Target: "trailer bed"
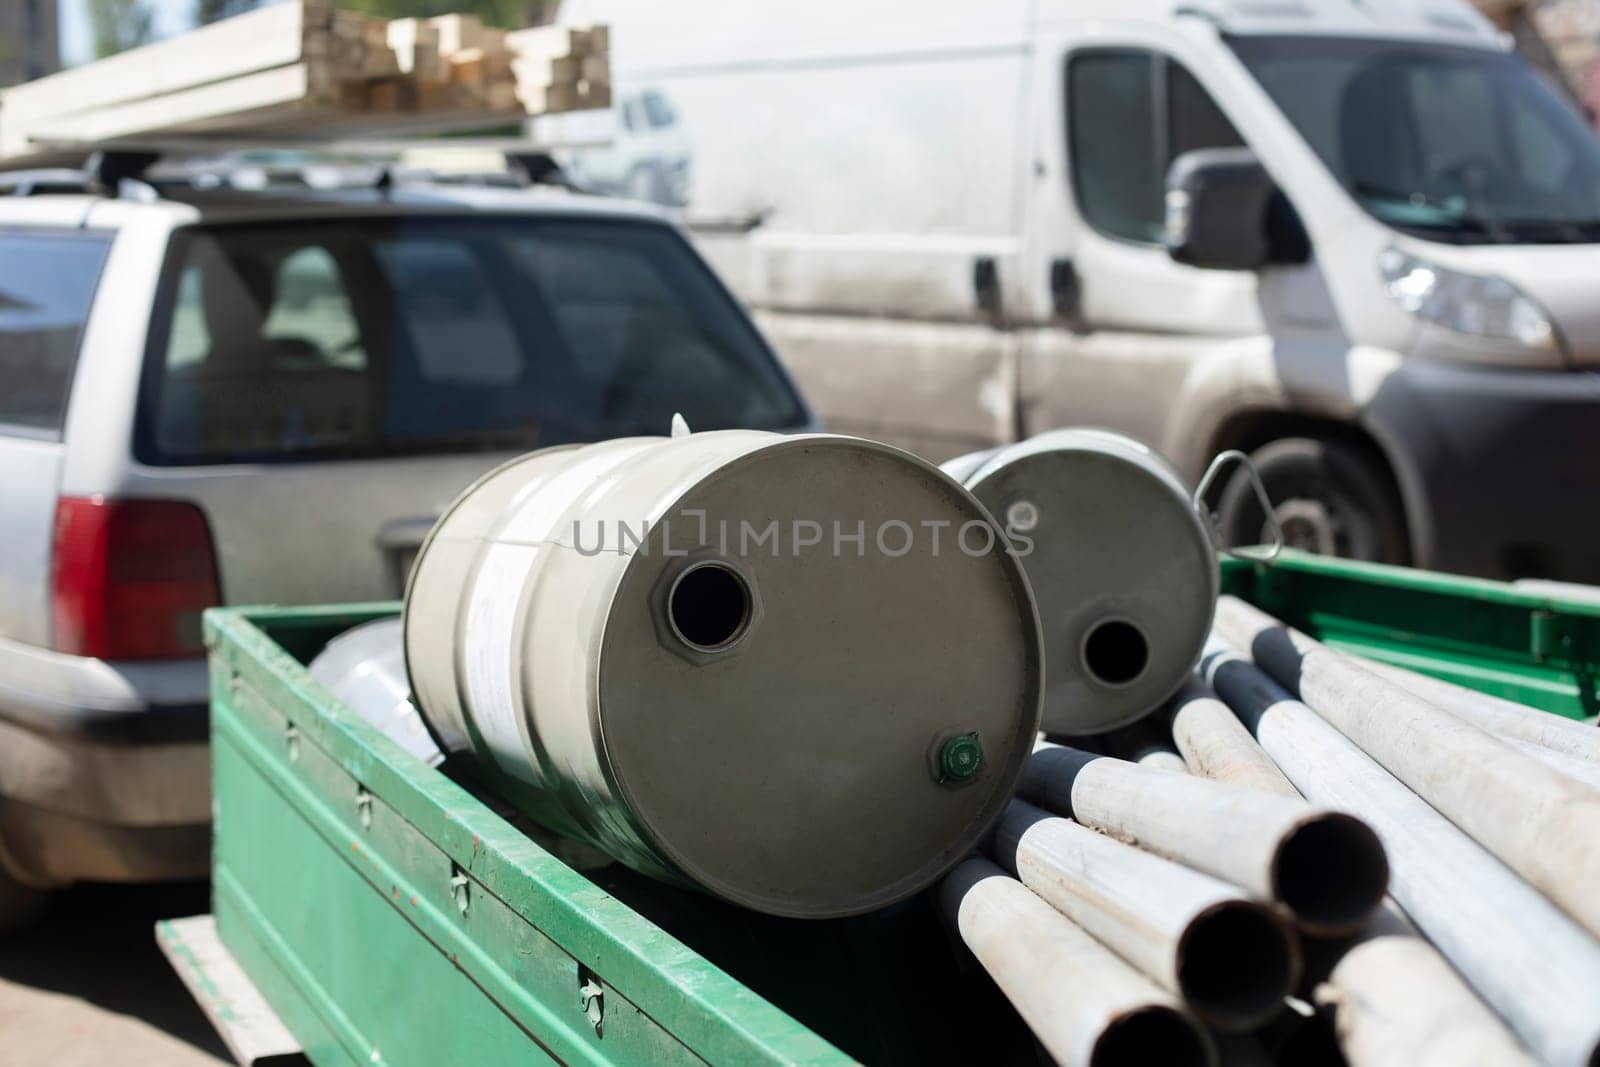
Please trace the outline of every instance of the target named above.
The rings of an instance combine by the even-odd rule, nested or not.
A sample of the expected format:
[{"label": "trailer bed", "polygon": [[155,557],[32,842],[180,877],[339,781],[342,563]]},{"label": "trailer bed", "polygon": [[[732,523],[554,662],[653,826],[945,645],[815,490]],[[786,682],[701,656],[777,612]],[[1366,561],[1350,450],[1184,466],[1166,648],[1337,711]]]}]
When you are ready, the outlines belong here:
[{"label": "trailer bed", "polygon": [[[235,963],[313,1064],[330,1065],[476,1063],[1037,1063],[1043,1054],[992,985],[942,928],[925,896],[871,916],[825,922],[775,919],[649,881],[615,864],[581,873],[535,840],[460,764],[431,769],[344,709],[304,668],[326,642],[349,627],[399,611],[395,603],[343,607],[214,609],[205,618],[211,661],[215,833],[212,904],[222,953],[189,962],[202,973]],[[1273,566],[1226,561],[1224,587],[1333,644],[1576,718],[1594,716],[1600,653],[1600,607],[1480,581],[1286,554]]]}]

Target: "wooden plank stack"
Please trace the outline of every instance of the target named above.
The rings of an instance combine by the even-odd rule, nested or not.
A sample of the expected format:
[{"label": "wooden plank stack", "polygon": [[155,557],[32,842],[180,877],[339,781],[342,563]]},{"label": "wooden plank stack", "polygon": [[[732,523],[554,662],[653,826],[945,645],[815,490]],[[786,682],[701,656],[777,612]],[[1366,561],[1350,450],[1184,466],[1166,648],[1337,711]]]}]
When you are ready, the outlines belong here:
[{"label": "wooden plank stack", "polygon": [[606,28],[542,27],[512,32],[486,27],[473,15],[389,20],[331,8],[326,0],[288,0],[0,93],[0,166],[28,165],[64,151],[99,145],[154,143],[185,139],[289,141],[490,127],[536,114],[610,107],[609,39]]}]

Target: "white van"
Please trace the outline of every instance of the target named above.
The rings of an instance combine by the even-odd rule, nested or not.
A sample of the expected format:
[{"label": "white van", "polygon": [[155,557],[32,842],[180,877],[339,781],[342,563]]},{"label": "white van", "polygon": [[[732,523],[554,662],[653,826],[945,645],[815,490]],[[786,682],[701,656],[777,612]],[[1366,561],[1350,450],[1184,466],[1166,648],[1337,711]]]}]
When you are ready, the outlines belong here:
[{"label": "white van", "polygon": [[[730,0],[565,0],[563,19],[612,24],[618,99],[661,93],[689,147],[680,199],[704,250],[750,306],[831,428],[894,440],[937,459],[1067,424],[1103,424],[1145,438],[1194,476],[1224,448],[1253,454],[1293,544],[1326,552],[1496,576],[1600,578],[1600,141],[1461,0],[991,0],[981,3],[816,0],[795,9]],[[1259,541],[1264,517],[1239,479],[1218,503],[1226,530],[1239,542]]]}]

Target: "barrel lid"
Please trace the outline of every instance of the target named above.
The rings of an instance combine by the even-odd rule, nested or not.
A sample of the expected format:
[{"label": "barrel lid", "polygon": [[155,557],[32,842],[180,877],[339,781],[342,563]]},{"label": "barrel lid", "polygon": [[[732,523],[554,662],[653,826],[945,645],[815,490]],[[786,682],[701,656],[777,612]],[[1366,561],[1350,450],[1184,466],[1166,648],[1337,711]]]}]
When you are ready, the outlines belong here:
[{"label": "barrel lid", "polygon": [[1019,550],[1039,605],[1049,670],[1042,723],[1049,733],[1087,736],[1125,725],[1153,711],[1179,687],[1195,666],[1211,626],[1220,581],[1215,550],[1179,476],[1164,459],[1136,441],[1107,431],[1070,430],[1042,436],[992,455],[966,482],[1004,527],[1020,531]]},{"label": "barrel lid", "polygon": [[599,726],[614,782],[651,845],[702,886],[736,903],[783,916],[828,917],[871,911],[920,891],[970,852],[1001,813],[1033,745],[1043,684],[1039,625],[1027,582],[982,505],[936,468],[894,448],[847,438],[815,436],[780,440],[732,460],[686,491],[662,518],[693,516],[657,526],[621,576],[603,637],[598,668]]}]

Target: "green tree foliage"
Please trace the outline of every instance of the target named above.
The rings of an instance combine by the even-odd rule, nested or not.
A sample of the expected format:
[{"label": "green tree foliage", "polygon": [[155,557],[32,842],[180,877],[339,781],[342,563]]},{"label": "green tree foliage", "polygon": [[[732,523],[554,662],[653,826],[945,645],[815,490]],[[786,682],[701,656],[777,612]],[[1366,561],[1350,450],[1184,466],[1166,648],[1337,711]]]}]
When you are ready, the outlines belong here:
[{"label": "green tree foliage", "polygon": [[388,18],[425,17],[456,13],[479,15],[485,24],[505,28],[519,28],[539,21],[539,12],[550,5],[539,0],[337,0],[340,7]]},{"label": "green tree foliage", "polygon": [[93,47],[96,57],[105,57],[148,42],[152,38],[153,12],[142,0],[89,0],[88,7]]},{"label": "green tree foliage", "polygon": [[204,25],[251,10],[261,5],[262,0],[195,0],[193,15],[195,26]]}]

